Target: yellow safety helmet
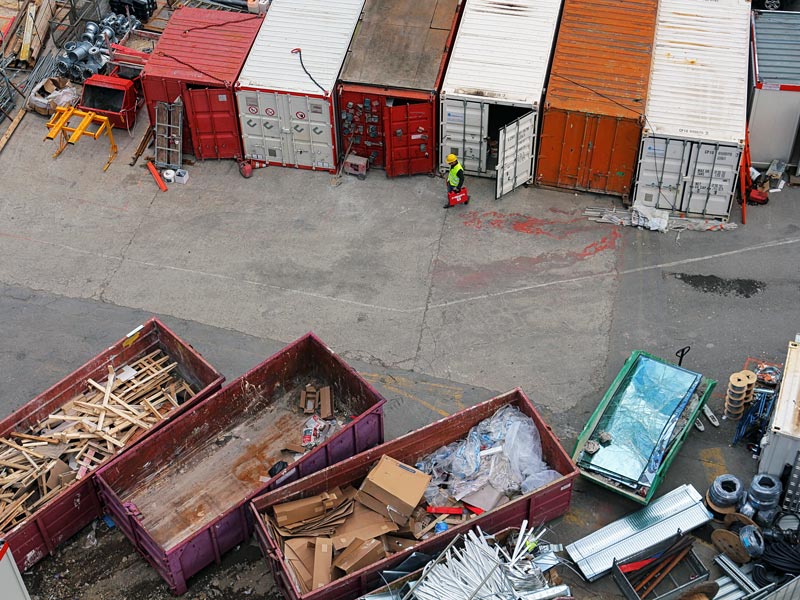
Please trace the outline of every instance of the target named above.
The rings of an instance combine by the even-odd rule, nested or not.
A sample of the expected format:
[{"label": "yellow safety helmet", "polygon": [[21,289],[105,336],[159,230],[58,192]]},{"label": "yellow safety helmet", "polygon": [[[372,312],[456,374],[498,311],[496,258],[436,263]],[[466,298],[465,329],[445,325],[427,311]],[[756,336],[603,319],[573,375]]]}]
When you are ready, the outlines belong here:
[{"label": "yellow safety helmet", "polygon": [[455,154],[451,153],[447,155],[446,159],[447,163],[452,163],[457,161],[457,157]]}]

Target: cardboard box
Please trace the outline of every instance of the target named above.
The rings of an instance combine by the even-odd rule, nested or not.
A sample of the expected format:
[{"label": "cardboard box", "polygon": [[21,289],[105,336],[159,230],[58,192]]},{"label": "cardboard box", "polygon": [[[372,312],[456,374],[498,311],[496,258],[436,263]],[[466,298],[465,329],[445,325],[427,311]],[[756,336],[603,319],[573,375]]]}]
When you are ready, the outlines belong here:
[{"label": "cardboard box", "polygon": [[399,527],[386,517],[365,507],[360,504],[356,503],[352,515],[348,517],[344,524],[338,527],[332,539],[336,551],[346,548],[356,539],[366,540],[376,538],[382,535],[396,531]]},{"label": "cardboard box", "polygon": [[337,505],[338,499],[335,494],[326,492],[318,495],[274,506],[274,511],[276,522],[279,526],[284,526],[322,515],[324,512],[333,508]]},{"label": "cardboard box", "polygon": [[401,513],[392,506],[388,505],[359,490],[356,495],[356,501],[373,512],[377,513],[388,520],[400,527],[404,526],[408,523],[409,517]]},{"label": "cardboard box", "polygon": [[317,389],[314,386],[308,385],[300,392],[300,407],[305,414],[313,414],[316,410],[319,397]]},{"label": "cardboard box", "polygon": [[315,542],[314,538],[307,537],[287,538],[284,547],[284,556],[287,562],[293,569],[301,588],[308,593],[311,589],[313,578],[311,570],[313,567],[314,561],[315,547],[311,544]]},{"label": "cardboard box", "polygon": [[315,539],[314,554],[314,560],[312,582],[312,589],[316,589],[328,584],[332,579],[332,568],[333,545],[331,539],[319,537]]},{"label": "cardboard box", "polygon": [[[384,455],[363,481],[356,499],[369,508],[387,516],[394,522],[403,525],[422,499],[432,477],[414,468],[404,464],[388,456]],[[379,504],[382,509],[376,509]]]},{"label": "cardboard box", "polygon": [[388,553],[397,553],[412,547],[418,543],[417,541],[405,538],[388,535],[382,536],[384,547]]},{"label": "cardboard box", "polygon": [[347,574],[372,564],[385,557],[385,553],[383,542],[379,539],[361,540],[356,538],[333,563],[333,566],[343,571]]}]

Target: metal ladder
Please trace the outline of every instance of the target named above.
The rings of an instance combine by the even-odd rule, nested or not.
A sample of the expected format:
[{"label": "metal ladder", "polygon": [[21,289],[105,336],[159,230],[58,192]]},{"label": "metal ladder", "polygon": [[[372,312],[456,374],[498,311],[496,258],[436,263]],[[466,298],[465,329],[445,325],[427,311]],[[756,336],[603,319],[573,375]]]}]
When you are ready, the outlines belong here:
[{"label": "metal ladder", "polygon": [[174,103],[157,102],[155,112],[155,166],[161,168],[180,169],[182,165],[182,140],[183,106],[180,96]]}]

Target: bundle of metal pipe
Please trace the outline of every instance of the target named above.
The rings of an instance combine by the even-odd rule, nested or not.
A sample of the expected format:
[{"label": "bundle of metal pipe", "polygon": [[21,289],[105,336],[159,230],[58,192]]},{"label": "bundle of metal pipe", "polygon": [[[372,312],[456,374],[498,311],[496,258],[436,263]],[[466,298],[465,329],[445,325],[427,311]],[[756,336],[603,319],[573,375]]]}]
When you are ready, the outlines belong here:
[{"label": "bundle of metal pipe", "polygon": [[686,556],[691,550],[693,543],[693,537],[680,537],[669,547],[649,561],[642,561],[638,569],[627,571],[626,576],[640,598],[644,599],[653,592],[658,585]]}]

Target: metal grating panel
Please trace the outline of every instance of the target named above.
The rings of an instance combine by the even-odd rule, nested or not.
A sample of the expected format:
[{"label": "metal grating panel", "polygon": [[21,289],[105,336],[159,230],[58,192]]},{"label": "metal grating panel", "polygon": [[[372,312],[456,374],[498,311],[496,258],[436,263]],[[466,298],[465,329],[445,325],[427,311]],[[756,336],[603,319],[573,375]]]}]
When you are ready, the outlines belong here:
[{"label": "metal grating panel", "polygon": [[688,532],[710,521],[712,517],[703,505],[703,499],[692,485],[684,485],[655,500],[651,505],[614,522],[567,546],[566,550],[588,581],[593,581],[610,571],[615,558],[621,560],[669,538],[677,532]]},{"label": "metal grating panel", "polygon": [[758,12],[754,14],[754,35],[758,77],[763,83],[792,84],[800,84],[800,12]]},{"label": "metal grating panel", "polygon": [[800,509],[800,451],[798,451],[787,483],[785,495],[782,507],[784,511],[798,512]]},{"label": "metal grating panel", "polygon": [[766,596],[764,596],[763,600],[791,600],[800,598],[800,576],[798,576],[782,587]]}]

